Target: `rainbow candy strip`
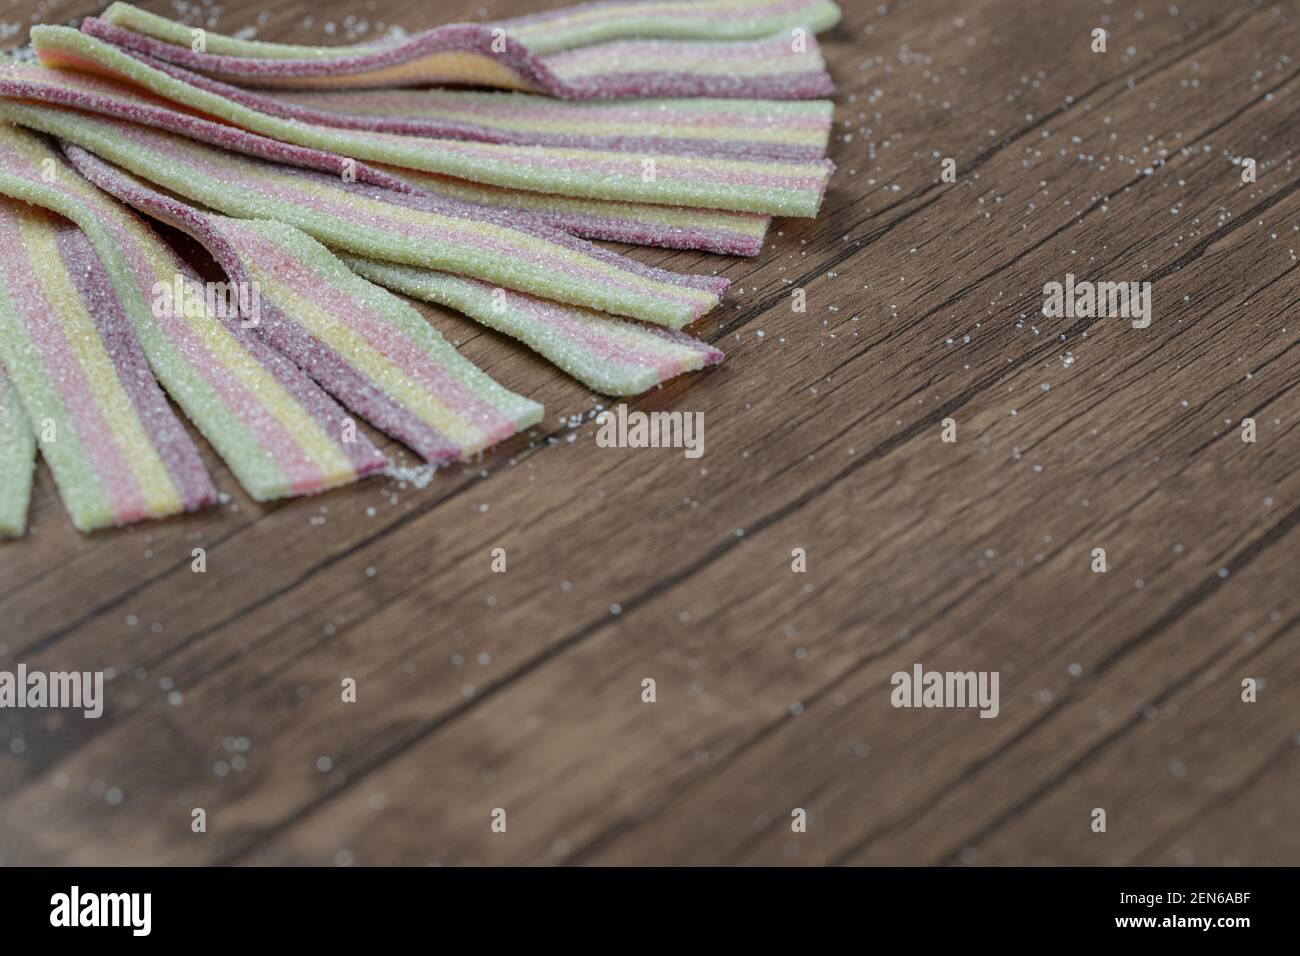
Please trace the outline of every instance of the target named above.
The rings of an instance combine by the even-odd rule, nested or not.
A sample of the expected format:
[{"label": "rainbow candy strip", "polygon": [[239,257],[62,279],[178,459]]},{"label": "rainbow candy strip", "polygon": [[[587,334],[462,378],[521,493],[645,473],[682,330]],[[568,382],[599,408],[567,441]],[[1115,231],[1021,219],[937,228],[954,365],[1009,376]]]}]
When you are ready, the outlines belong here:
[{"label": "rainbow candy strip", "polygon": [[651,99],[611,102],[571,102],[523,93],[473,92],[432,89],[400,89],[312,92],[259,93],[187,72],[182,77],[192,84],[269,115],[316,125],[434,138],[655,154],[697,155],[783,161],[818,160],[826,153],[834,106],[829,100],[797,101],[738,99]]},{"label": "rainbow candy strip", "polygon": [[[12,127],[0,126],[0,193],[59,212],[82,229],[104,267],[111,290],[131,324],[156,377],[223,458],[254,499],[263,500],[323,490],[381,470],[387,462],[342,410],[291,362],[242,326],[237,316],[213,314],[202,282],[138,217],[90,184],[39,139]],[[185,307],[167,293],[176,288],[193,307]],[[32,419],[40,413],[24,395]]]},{"label": "rainbow candy strip", "polygon": [[352,270],[376,283],[412,297],[453,308],[487,326],[519,340],[595,391],[618,396],[639,394],[678,375],[721,363],[723,352],[681,332],[614,318],[597,313],[491,287],[486,283],[419,268],[344,256],[344,261]]},{"label": "rainbow candy strip", "polygon": [[[82,29],[148,55],[253,85],[306,88],[404,86],[455,83],[534,91],[569,99],[618,98],[653,95],[794,98],[827,95],[834,89],[811,34],[837,23],[840,11],[827,0],[722,0],[680,2],[596,4],[490,24],[455,24],[426,31],[396,43],[327,48],[264,43],[206,33],[204,53],[192,51],[193,30],[119,2],[112,5],[101,19],[87,18]],[[659,39],[718,42],[647,44],[635,41]],[[802,44],[795,44],[793,30],[803,30]]]},{"label": "rainbow candy strip", "polygon": [[36,444],[31,425],[16,388],[2,361],[0,361],[0,537],[21,536],[25,532],[32,485]]},{"label": "rainbow candy strip", "polygon": [[75,146],[67,146],[66,154],[77,170],[101,189],[144,213],[186,231],[205,246],[232,281],[260,289],[259,330],[264,337],[348,407],[434,464],[466,459],[542,420],[543,406],[504,389],[463,357],[407,303],[355,275],[324,247],[293,227],[265,220],[240,220],[203,212],[159,193]]},{"label": "rainbow candy strip", "polygon": [[424,194],[469,204],[511,211],[509,220],[521,224],[542,225],[580,237],[677,249],[693,249],[729,255],[752,256],[760,253],[771,217],[748,213],[601,201],[539,194],[484,185],[463,180],[380,165],[377,170]]},{"label": "rainbow candy strip", "polygon": [[463,202],[514,210],[512,220],[522,225],[544,225],[582,237],[673,248],[686,248],[733,255],[755,255],[760,251],[770,218],[759,214],[565,197],[485,185],[438,175],[353,162],[335,154],[289,144],[172,109],[130,87],[88,73],[51,69],[36,63],[0,65],[0,97],[31,99],[108,115],[164,129],[200,141],[259,158],[339,174],[350,172],[358,181],[400,191],[422,191]]},{"label": "rainbow candy strip", "polygon": [[110,290],[106,274],[85,236],[71,223],[42,208],[0,198],[0,255],[5,265],[0,278],[0,352],[8,369],[37,435],[73,525],[82,532],[186,512],[216,501],[216,492],[190,438],[171,411],[149,370],[127,320]]},{"label": "rainbow candy strip", "polygon": [[413,137],[296,122],[264,113],[189,82],[190,74],[172,65],[160,70],[93,36],[64,27],[38,26],[31,28],[32,45],[47,65],[102,72],[138,85],[156,95],[240,127],[288,143],[375,162],[511,188],[578,197],[678,205],[788,216],[816,216],[833,166],[828,160],[787,162],[662,154],[653,155]]},{"label": "rainbow candy strip", "polygon": [[110,118],[0,100],[0,116],[69,141],[141,177],[210,208],[241,218],[278,220],[295,226],[334,249],[370,258],[470,275],[506,288],[677,328],[712,310],[728,283],[722,278],[681,275],[649,267],[554,230],[512,228],[510,214],[390,191],[289,167],[280,166],[218,150],[164,132]]},{"label": "rainbow candy strip", "polygon": [[[540,55],[609,41],[635,39],[720,40],[760,39],[801,26],[817,33],[833,27],[841,18],[837,6],[828,0],[633,0],[629,2],[606,2],[577,5],[493,22],[486,26],[499,27]],[[271,59],[316,59],[347,58],[392,47],[390,42],[340,47],[313,47],[256,41],[209,34],[206,41],[210,54]],[[125,2],[113,2],[101,16],[106,22],[188,48],[194,31],[181,23],[147,12]]]}]

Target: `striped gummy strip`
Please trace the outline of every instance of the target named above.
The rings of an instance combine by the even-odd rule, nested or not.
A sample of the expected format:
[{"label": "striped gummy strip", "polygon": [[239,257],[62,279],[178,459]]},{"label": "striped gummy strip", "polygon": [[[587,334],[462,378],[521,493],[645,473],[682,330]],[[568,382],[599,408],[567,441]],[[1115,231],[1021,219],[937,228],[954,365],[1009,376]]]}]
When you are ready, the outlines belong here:
[{"label": "striped gummy strip", "polygon": [[[183,25],[116,3],[100,19],[88,18],[82,28],[117,44],[213,75],[253,85],[305,88],[382,87],[455,83],[539,92],[567,99],[623,98],[641,96],[722,96],[752,98],[803,98],[829,95],[834,88],[812,34],[837,22],[840,13],[832,3],[736,3],[727,6],[663,5],[656,13],[643,3],[607,5],[599,13],[579,8],[494,24],[457,24],[436,28],[395,43],[329,48],[271,44],[205,33],[203,53],[191,49],[194,32]],[[690,43],[643,43],[665,39]],[[795,43],[796,29],[804,31]]]},{"label": "striped gummy strip", "polygon": [[29,419],[23,407],[16,386],[0,360],[0,537],[21,536],[25,532],[32,485],[36,443]]},{"label": "striped gummy strip", "polygon": [[816,216],[832,167],[829,160],[787,162],[663,154],[647,155],[620,152],[423,138],[310,124],[269,115],[189,82],[187,73],[171,65],[164,71],[88,34],[63,27],[37,26],[31,30],[32,44],[46,65],[104,72],[213,118],[286,142],[360,159],[535,192],[602,199],[680,205],[789,216]]},{"label": "striped gummy strip", "polygon": [[69,141],[149,181],[207,207],[240,218],[278,220],[297,227],[333,249],[365,257],[474,276],[502,287],[677,328],[713,309],[728,282],[721,278],[683,275],[655,269],[554,230],[512,228],[509,212],[467,208],[450,201],[401,193],[236,155],[147,127],[106,117],[0,100],[0,116]]},{"label": "striped gummy strip", "polygon": [[449,177],[354,162],[338,155],[285,143],[176,110],[119,83],[79,71],[51,69],[35,63],[25,64],[0,64],[0,97],[37,100],[127,119],[258,158],[339,174],[350,172],[358,181],[401,191],[417,190],[463,202],[514,210],[512,220],[521,225],[544,225],[586,238],[748,256],[760,252],[770,219],[759,214],[563,197],[479,184]]},{"label": "striped gummy strip", "polygon": [[192,84],[269,115],[319,125],[433,138],[641,153],[715,156],[759,160],[804,161],[821,159],[827,149],[834,104],[827,100],[797,101],[738,99],[651,99],[609,102],[572,102],[524,93],[473,92],[432,89],[404,89],[259,93],[187,72],[182,77]]},{"label": "striped gummy strip", "polygon": [[346,265],[369,280],[412,297],[453,308],[487,326],[519,340],[592,389],[608,395],[623,396],[639,394],[678,375],[721,363],[723,352],[681,332],[625,320],[516,293],[507,294],[482,282],[424,269],[345,256]]},{"label": "striped gummy strip", "polygon": [[815,39],[782,33],[762,40],[732,42],[624,41],[560,52],[540,59],[506,36],[502,53],[490,51],[497,38],[489,27],[475,25],[446,26],[418,36],[411,44],[349,59],[269,59],[216,56],[169,45],[111,25],[92,17],[82,22],[83,31],[150,60],[169,63],[225,81],[258,88],[317,90],[404,87],[434,84],[490,87],[536,93],[573,101],[659,97],[721,97],[747,99],[808,99],[833,95],[834,85]]},{"label": "striped gummy strip", "polygon": [[33,427],[74,527],[86,531],[185,512],[214,502],[217,496],[195,447],[175,416],[150,372],[127,318],[109,289],[108,278],[85,236],[70,222],[45,209],[10,199],[0,199],[0,254],[6,266],[0,277],[0,353],[29,417],[28,435]]},{"label": "striped gummy strip", "polygon": [[18,129],[0,125],[0,193],[59,212],[82,229],[104,267],[113,294],[130,321],[154,374],[230,467],[253,498],[263,500],[320,491],[381,470],[387,462],[338,405],[291,362],[249,330],[228,310],[214,308],[205,288],[185,263],[137,216],[90,184],[42,141]]},{"label": "striped gummy strip", "polygon": [[[758,39],[800,26],[819,33],[835,25],[841,16],[837,6],[826,0],[626,0],[583,4],[497,21],[487,25],[501,28],[540,55],[614,40],[635,39],[730,40]],[[235,56],[284,59],[321,59],[345,57],[384,50],[393,44],[389,42],[342,47],[308,47],[212,35],[207,39],[210,53]],[[192,37],[191,29],[173,20],[149,13],[124,2],[113,2],[101,15],[107,22],[174,44],[189,47]]]},{"label": "striped gummy strip", "polygon": [[579,237],[677,249],[691,249],[737,256],[755,256],[761,251],[771,217],[748,213],[600,201],[539,194],[479,184],[458,179],[391,167],[377,168],[423,194],[510,211],[510,222],[551,227]]},{"label": "striped gummy strip", "polygon": [[73,145],[64,148],[77,170],[101,189],[146,214],[186,231],[204,245],[231,280],[260,290],[259,332],[345,405],[434,464],[464,460],[542,420],[543,406],[506,390],[462,356],[407,303],[357,276],[320,244],[295,228],[278,222],[241,220],[204,212],[163,195]]}]

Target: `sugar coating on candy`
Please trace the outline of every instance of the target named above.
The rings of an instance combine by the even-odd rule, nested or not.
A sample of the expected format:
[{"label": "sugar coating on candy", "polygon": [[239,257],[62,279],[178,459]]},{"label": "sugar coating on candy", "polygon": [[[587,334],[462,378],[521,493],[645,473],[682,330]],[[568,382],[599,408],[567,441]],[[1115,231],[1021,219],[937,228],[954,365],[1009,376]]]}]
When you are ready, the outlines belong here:
[{"label": "sugar coating on candy", "polygon": [[731,42],[640,40],[613,42],[558,52],[543,59],[544,66],[558,79],[568,99],[612,99],[662,97],[702,97],[754,99],[806,99],[833,95],[834,85],[815,39],[808,34],[800,48],[786,31],[760,40]]},{"label": "sugar coating on candy", "polygon": [[120,118],[174,132],[202,142],[271,161],[325,171],[341,175],[346,171],[354,174],[357,180],[408,192],[412,187],[396,177],[364,163],[357,163],[339,155],[282,142],[173,108],[144,90],[89,73],[66,69],[53,69],[36,62],[0,63],[0,97],[18,100],[34,100]]},{"label": "sugar coating on candy", "polygon": [[289,225],[265,220],[239,220],[202,211],[164,195],[74,146],[64,148],[76,169],[102,189],[144,213],[186,231],[204,245],[232,281],[260,289],[258,332],[348,407],[434,464],[466,459],[542,420],[543,406],[506,390],[463,357],[407,303],[356,275],[319,243]]},{"label": "sugar coating on candy", "polygon": [[[762,38],[795,28],[805,28],[810,32],[821,32],[834,26],[840,19],[840,9],[830,0],[706,0],[602,0],[490,22],[488,27],[498,27],[539,54],[621,39],[737,40]],[[206,44],[210,52],[223,55],[291,59],[325,59],[351,56],[388,48],[391,42],[335,47],[315,47],[257,41],[211,33]],[[193,36],[190,27],[123,2],[113,2],[101,15],[106,22],[174,44],[189,47]]]},{"label": "sugar coating on candy", "polygon": [[25,532],[32,485],[36,444],[35,436],[17,390],[2,361],[0,361],[0,537],[22,536]]},{"label": "sugar coating on candy", "polygon": [[429,137],[633,152],[711,155],[756,159],[816,160],[825,154],[831,125],[832,105],[828,100],[786,101],[743,99],[649,99],[626,101],[573,103],[524,93],[477,92],[436,89],[405,89],[260,93],[220,84],[247,105],[281,117],[332,126]]},{"label": "sugar coating on candy", "polygon": [[619,3],[606,0],[525,15],[495,22],[515,38],[527,43],[530,49],[540,54],[615,40],[636,38],[737,40],[761,38],[802,26],[812,33],[827,30],[840,20],[840,10],[829,0],[633,0]]},{"label": "sugar coating on candy", "polygon": [[802,27],[810,34],[821,33],[840,22],[840,9],[829,0],[629,0],[624,4],[608,0],[599,3],[582,4],[498,21],[489,26],[499,26],[540,55],[624,39],[729,40],[760,39]]},{"label": "sugar coating on candy", "polygon": [[815,216],[834,165],[829,160],[801,161],[758,160],[664,154],[642,154],[425,138],[324,126],[274,117],[195,85],[176,66],[161,70],[85,33],[62,27],[38,26],[31,29],[32,44],[46,64],[104,71],[194,110],[281,141],[365,160],[519,189],[581,197],[690,206],[789,216]]},{"label": "sugar coating on candy", "polygon": [[[121,45],[219,76],[236,77],[248,84],[304,88],[405,86],[454,83],[536,91],[567,99],[617,98],[658,95],[687,96],[804,97],[828,95],[833,87],[812,35],[837,23],[840,11],[826,0],[777,0],[773,2],[725,1],[721,3],[618,4],[578,7],[488,24],[453,24],[426,31],[398,42],[334,48],[307,47],[249,41],[213,34],[206,35],[203,53],[191,49],[192,32],[182,25],[123,4],[113,4],[101,19],[87,18],[82,28]],[[681,40],[658,47],[619,41]],[[791,43],[794,30],[802,31],[804,43]]]},{"label": "sugar coating on candy", "polygon": [[294,225],[333,249],[365,257],[468,275],[506,288],[677,328],[694,320],[717,305],[727,279],[683,275],[649,267],[553,229],[511,227],[509,214],[425,196],[405,194],[226,153],[161,131],[105,117],[0,100],[0,116],[58,136],[156,184],[210,208],[240,218],[274,219]]},{"label": "sugar coating on candy", "polygon": [[188,82],[269,115],[326,126],[435,138],[655,154],[688,154],[760,160],[816,160],[825,155],[834,108],[829,100],[795,101],[701,98],[665,98],[607,102],[569,102],[525,93],[475,92],[435,89],[401,89],[265,93],[230,85],[193,73],[182,74]]},{"label": "sugar coating on candy", "polygon": [[513,223],[544,225],[586,238],[748,256],[759,253],[770,219],[760,214],[565,197],[485,185],[444,176],[355,162],[339,155],[284,143],[172,108],[133,89],[89,73],[54,69],[32,64],[0,64],[0,97],[47,102],[112,116],[155,127],[250,156],[351,177],[358,181],[400,191],[419,191],[468,203],[513,210]]},{"label": "sugar coating on candy", "polygon": [[176,418],[148,368],[131,327],[88,240],[74,224],[42,208],[10,199],[0,199],[0,256],[6,265],[0,276],[0,354],[9,370],[40,445],[73,525],[84,532],[188,511],[215,502],[216,492],[190,438]]},{"label": "sugar coating on candy", "polygon": [[510,211],[510,220],[517,223],[543,225],[585,238],[677,249],[692,249],[728,255],[751,256],[758,255],[771,220],[768,216],[750,213],[582,199],[512,190],[393,167],[378,168],[425,194]]},{"label": "sugar coating on candy", "polygon": [[639,394],[675,376],[721,363],[724,353],[681,332],[607,316],[592,311],[493,288],[483,282],[418,268],[344,256],[344,261],[357,273],[398,292],[458,310],[487,326],[519,340],[592,389],[608,395],[623,396]]},{"label": "sugar coating on candy", "polygon": [[[251,275],[262,284],[262,333],[345,403],[434,462],[470,455],[540,420],[542,407],[500,388],[460,356],[409,307],[347,271],[345,266],[307,236],[278,222],[238,220],[206,213],[167,197],[75,146],[64,147],[77,170],[110,194],[193,235],[231,276]],[[489,284],[429,271],[350,258],[349,264],[381,285],[458,310],[524,342],[591,387],[607,394],[636,394],[681,373],[721,362],[722,352],[686,335],[493,288]],[[321,332],[330,325],[381,326],[375,339],[381,347],[403,337],[406,351],[425,350],[460,360],[464,367],[463,380],[481,378],[483,392],[494,392],[509,411],[496,437],[475,436],[453,457],[444,448],[421,446],[419,430],[406,422],[354,405],[360,386],[381,384],[377,375],[364,381],[355,368],[339,370],[339,361],[373,351],[363,344],[350,346],[343,337]],[[402,396],[420,383],[401,376],[387,384],[401,405]],[[349,278],[361,294],[332,298],[327,287],[348,285]],[[281,288],[293,274],[300,280],[296,288]]]},{"label": "sugar coating on candy", "polygon": [[57,211],[75,223],[87,236],[158,380],[219,453],[250,494],[258,500],[312,493],[381,471],[387,463],[347,414],[287,358],[267,345],[227,309],[214,309],[207,289],[189,267],[134,214],[89,183],[39,139],[13,127],[0,127],[0,193]]}]

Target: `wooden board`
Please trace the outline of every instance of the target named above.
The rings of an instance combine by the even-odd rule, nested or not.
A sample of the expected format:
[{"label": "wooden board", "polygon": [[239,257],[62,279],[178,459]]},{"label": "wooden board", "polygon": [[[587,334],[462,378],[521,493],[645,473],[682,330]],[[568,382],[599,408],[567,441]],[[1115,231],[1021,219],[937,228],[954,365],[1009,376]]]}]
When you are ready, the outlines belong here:
[{"label": "wooden board", "polygon": [[[425,308],[433,323],[503,384],[546,404],[544,425],[421,488],[379,480],[310,500],[255,506],[205,446],[206,461],[229,502],[202,515],[86,537],[72,531],[42,465],[27,539],[0,547],[0,667],[112,669],[103,719],[13,709],[0,714],[0,863],[1300,864],[1300,629],[1300,348],[1300,182],[1300,14],[1287,4],[1090,4],[977,0],[965,4],[853,3],[823,43],[838,87],[832,187],[817,221],[780,221],[756,260],[635,249],[642,262],[732,278],[725,305],[694,328],[729,354],[726,363],[630,402],[632,409],[703,412],[706,453],[596,447],[593,411],[610,405],[513,344],[452,314]],[[291,42],[345,42],[350,4],[230,0],[210,27]],[[891,707],[891,675],[919,663],[932,670],[999,672],[1001,713]],[[1042,316],[1044,285],[1065,277],[1152,284],[1152,322]],[[428,3],[367,4],[369,32],[431,25]],[[438,4],[437,20],[498,18],[539,8],[538,0]],[[46,21],[93,13],[89,3],[42,4]],[[1240,157],[1256,159],[1257,183],[1242,183]],[[1110,29],[1105,54],[1089,49],[1096,26]],[[207,810],[207,833],[190,832],[194,807]],[[341,701],[343,678],[356,678],[358,702]],[[37,5],[22,0],[7,15],[26,22]],[[191,572],[194,547],[206,549],[207,573]],[[956,159],[956,183],[940,181],[943,158]],[[1257,680],[1257,702],[1241,701],[1243,678]],[[1108,572],[1093,573],[1093,548],[1105,548]],[[1106,809],[1107,833],[1092,832],[1093,809]],[[642,702],[642,679],[655,679],[657,702]],[[506,833],[490,830],[494,809],[507,811]],[[792,832],[794,809],[807,810],[807,832]],[[489,567],[496,547],[507,551],[505,574]],[[806,574],[791,570],[794,548],[807,553]],[[1255,419],[1257,441],[1242,441],[1242,419]]]}]

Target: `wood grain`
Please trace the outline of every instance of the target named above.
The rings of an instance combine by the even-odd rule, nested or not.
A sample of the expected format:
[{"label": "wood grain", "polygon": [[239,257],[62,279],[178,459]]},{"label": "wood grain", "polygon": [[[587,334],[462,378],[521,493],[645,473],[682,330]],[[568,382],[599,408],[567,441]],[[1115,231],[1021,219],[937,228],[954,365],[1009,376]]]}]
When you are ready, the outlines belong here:
[{"label": "wood grain", "polygon": [[[824,45],[836,82],[835,178],[817,221],[780,221],[755,261],[637,248],[641,261],[733,279],[724,307],[694,328],[729,354],[724,365],[634,400],[632,407],[704,412],[706,454],[598,448],[589,417],[601,400],[514,344],[444,311],[421,309],[492,376],[547,405],[545,424],[466,467],[448,468],[423,490],[379,480],[310,500],[254,505],[205,445],[205,457],[229,504],[201,515],[87,537],[72,531],[42,466],[27,539],[0,547],[0,667],[114,669],[102,720],[12,710],[0,714],[0,863],[1300,864],[1300,654],[1299,323],[1300,27],[1294,7],[1262,3],[1094,4],[976,0],[961,4],[852,4]],[[292,42],[342,41],[345,16],[416,30],[433,22],[501,17],[539,8],[536,0],[464,3],[285,3],[272,8],[231,0],[213,27]],[[1001,714],[891,708],[889,675],[918,661],[928,669],[1000,671]],[[1153,323],[1042,317],[1042,286],[1065,276],[1153,283]],[[93,13],[91,4],[43,4],[46,22]],[[1091,29],[1110,29],[1108,53],[1089,51]],[[1258,182],[1242,184],[1240,156],[1258,160]],[[191,808],[208,810],[208,833],[190,833]],[[342,677],[358,679],[358,703],[340,702]],[[1242,678],[1260,681],[1258,703],[1240,701]],[[1107,808],[1108,833],[1090,832],[1092,808]],[[809,811],[808,833],[791,833],[792,808]],[[507,549],[508,572],[490,572],[491,548]],[[1110,572],[1090,572],[1094,547],[1106,548]],[[957,159],[957,182],[940,182],[940,159]],[[190,548],[202,546],[208,572],[190,572]],[[493,808],[507,810],[508,832],[489,831]],[[1242,418],[1257,420],[1258,442],[1240,441]],[[794,547],[808,552],[808,573],[791,573]],[[644,677],[657,680],[658,702],[641,703]],[[956,420],[958,441],[940,441],[943,419]],[[791,310],[795,288],[807,290],[807,312]]]}]

